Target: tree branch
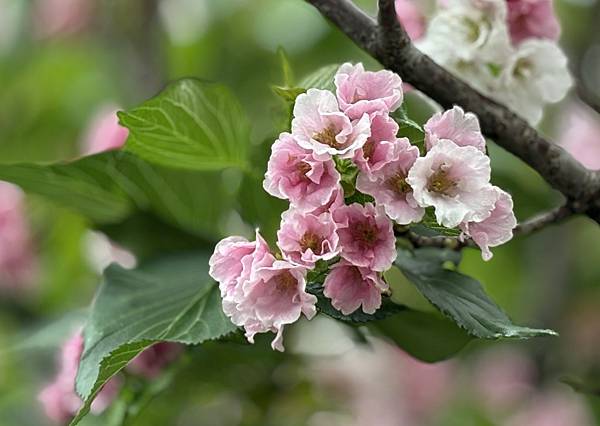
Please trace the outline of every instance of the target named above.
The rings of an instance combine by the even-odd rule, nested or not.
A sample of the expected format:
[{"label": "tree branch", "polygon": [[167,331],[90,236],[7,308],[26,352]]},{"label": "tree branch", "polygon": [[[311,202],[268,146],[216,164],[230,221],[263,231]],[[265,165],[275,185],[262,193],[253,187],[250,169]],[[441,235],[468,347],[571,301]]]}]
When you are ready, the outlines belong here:
[{"label": "tree branch", "polygon": [[515,235],[527,235],[537,231],[547,226],[561,221],[569,217],[574,214],[574,210],[565,204],[552,210],[540,214],[518,224],[514,232]]},{"label": "tree branch", "polygon": [[585,213],[600,224],[600,174],[587,170],[563,149],[545,139],[525,121],[507,108],[486,97],[438,65],[414,47],[408,36],[397,20],[393,0],[379,0],[379,26],[376,21],[359,9],[349,0],[307,0],[358,45],[380,62],[383,66],[396,72],[407,82],[433,99],[445,108],[458,105],[478,115],[482,130],[488,137],[535,169],[546,181],[565,196],[575,212]]}]

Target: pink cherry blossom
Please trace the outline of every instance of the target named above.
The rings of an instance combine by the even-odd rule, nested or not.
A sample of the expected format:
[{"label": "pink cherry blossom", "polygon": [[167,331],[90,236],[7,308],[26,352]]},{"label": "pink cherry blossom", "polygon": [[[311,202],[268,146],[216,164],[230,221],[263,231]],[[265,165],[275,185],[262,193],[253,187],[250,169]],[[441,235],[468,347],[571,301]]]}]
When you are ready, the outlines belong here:
[{"label": "pink cherry blossom", "polygon": [[389,288],[378,273],[366,268],[358,267],[344,260],[342,260],[334,265],[326,277],[324,284],[324,295],[331,299],[333,306],[347,316],[362,306],[363,313],[372,314],[382,305],[381,293]]},{"label": "pink cherry blossom", "polygon": [[161,342],[153,345],[144,350],[138,355],[127,365],[126,369],[130,372],[146,378],[151,379],[158,377],[165,367],[176,360],[183,351],[183,345],[178,343],[166,342]]},{"label": "pink cherry blossom", "polygon": [[330,213],[323,213],[316,215],[309,213],[303,213],[294,209],[291,209],[283,213],[281,227],[277,234],[278,240],[278,245],[285,259],[295,264],[313,267],[318,260],[330,260],[339,254],[339,239],[336,232],[336,226],[331,217]]},{"label": "pink cherry blossom", "polygon": [[426,22],[425,17],[417,5],[418,0],[395,0],[395,8],[398,20],[406,31],[410,38],[414,41],[418,40],[425,34],[426,26]]},{"label": "pink cherry blossom", "polygon": [[425,156],[417,159],[409,172],[406,180],[413,189],[413,195],[418,204],[422,207],[434,206],[437,222],[444,226],[452,228],[457,226],[462,222],[480,221],[489,216],[497,197],[497,193],[489,183],[491,171],[489,158],[475,147],[469,146],[460,147],[450,140],[440,139]]},{"label": "pink cherry blossom", "polygon": [[476,244],[481,248],[483,259],[487,261],[491,259],[493,255],[489,248],[503,244],[512,239],[513,231],[517,224],[515,216],[513,212],[513,203],[512,198],[509,194],[497,187],[492,187],[496,195],[496,200],[490,215],[481,221],[477,222],[467,222],[460,225],[461,230],[467,235],[471,237]]},{"label": "pink cherry blossom", "polygon": [[365,70],[361,62],[355,65],[346,63],[341,65],[335,77],[336,92],[340,107],[351,119],[358,119],[365,114],[372,114],[377,112],[388,113],[395,111],[401,104],[403,100],[402,81],[398,75],[388,70],[383,70],[375,72]]},{"label": "pink cherry blossom", "polygon": [[[75,391],[75,381],[84,345],[83,336],[78,330],[61,348],[59,371],[53,382],[44,388],[38,396],[47,416],[56,423],[64,423],[72,419],[81,407],[83,403]],[[104,386],[91,405],[91,412],[97,414],[102,412],[115,398],[120,388],[120,381],[118,377],[112,377]]]},{"label": "pink cherry blossom", "polygon": [[389,115],[382,113],[374,113],[371,118],[371,134],[363,146],[355,151],[353,160],[359,169],[365,172],[370,173],[380,169],[396,155],[396,138],[399,128],[397,124]]},{"label": "pink cherry blossom", "polygon": [[327,156],[318,155],[298,145],[297,140],[288,133],[282,133],[272,147],[272,152],[263,184],[265,190],[270,194],[276,197],[289,200],[293,207],[304,210],[312,210],[320,207],[327,203],[339,188],[340,176],[336,169],[333,160]]},{"label": "pink cherry blossom", "polygon": [[562,126],[559,142],[571,155],[583,165],[590,170],[600,170],[600,121],[595,112],[584,106],[579,104],[573,104],[568,111],[566,119]]},{"label": "pink cherry blossom", "polygon": [[353,121],[341,111],[334,94],[329,91],[312,88],[297,97],[293,112],[293,119],[291,125],[292,133],[301,147],[313,151],[318,155],[341,155],[351,157],[354,152],[364,144],[370,134],[370,120],[367,114],[360,115]]},{"label": "pink cherry blossom", "polygon": [[269,265],[274,259],[266,242],[257,229],[255,242],[250,242],[242,237],[234,236],[223,239],[217,245],[213,254],[209,260],[209,274],[219,283],[222,299],[222,307],[225,314],[237,325],[242,325],[245,321],[243,313],[238,309],[238,305],[245,297],[243,286],[249,279],[259,265]]},{"label": "pink cherry blossom", "polygon": [[407,138],[400,138],[395,143],[397,155],[379,170],[371,173],[360,172],[356,182],[356,187],[359,191],[373,196],[377,205],[383,206],[388,216],[399,224],[407,224],[420,221],[424,214],[424,209],[418,205],[413,196],[411,186],[405,181],[410,169],[419,155],[419,151],[417,147],[411,145]]},{"label": "pink cherry blossom", "polygon": [[308,319],[312,319],[316,314],[316,297],[306,292],[305,268],[286,261],[280,261],[271,256],[269,264],[263,264],[255,268],[249,280],[243,283],[244,297],[237,306],[238,315],[232,317],[235,323],[245,328],[247,340],[253,344],[255,334],[272,331],[277,334],[272,343],[272,348],[279,351],[283,351],[283,330],[285,325],[295,323],[303,313]]},{"label": "pink cherry blossom", "polygon": [[19,188],[9,183],[0,181],[0,287],[4,290],[10,291],[23,289],[32,284],[36,275],[37,265],[30,229],[25,212],[24,195]]},{"label": "pink cherry blossom", "polygon": [[517,44],[526,39],[531,38],[544,38],[554,40],[558,40],[560,33],[560,25],[554,12],[552,0],[507,0],[508,12],[508,22],[511,38],[513,43]]},{"label": "pink cherry blossom", "polygon": [[526,404],[504,423],[507,426],[563,426],[567,425],[580,426],[592,426],[597,425],[593,413],[589,408],[584,398],[571,390],[558,387],[547,389],[539,393]]},{"label": "pink cherry blossom", "polygon": [[96,113],[91,122],[86,133],[83,143],[83,149],[84,155],[89,155],[97,153],[121,148],[126,142],[129,130],[119,125],[119,121],[116,113],[119,108],[111,105],[103,107]]},{"label": "pink cherry blossom", "polygon": [[387,217],[382,207],[376,207],[369,203],[364,206],[356,203],[351,205],[339,207],[332,215],[337,225],[341,248],[341,256],[348,261],[357,266],[371,269],[375,271],[382,272],[390,268],[396,257],[395,240],[392,227],[392,223]]},{"label": "pink cherry blossom", "polygon": [[486,147],[486,142],[481,132],[478,119],[474,114],[469,112],[465,113],[462,108],[458,106],[454,106],[453,108],[442,113],[438,112],[430,118],[424,126],[425,134],[425,143],[428,150],[432,148],[440,139],[446,139],[451,141],[460,146],[473,146],[481,151],[485,153]]}]

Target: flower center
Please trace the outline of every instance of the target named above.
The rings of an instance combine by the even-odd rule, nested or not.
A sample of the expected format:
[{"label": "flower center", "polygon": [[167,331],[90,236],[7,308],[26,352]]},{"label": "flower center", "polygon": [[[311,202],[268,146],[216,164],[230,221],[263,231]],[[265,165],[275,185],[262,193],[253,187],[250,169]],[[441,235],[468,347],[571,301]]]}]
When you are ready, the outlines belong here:
[{"label": "flower center", "polygon": [[530,77],[533,72],[533,65],[529,58],[521,58],[516,61],[514,72],[514,76],[517,78],[526,79]]},{"label": "flower center", "polygon": [[393,176],[389,178],[386,182],[387,187],[396,193],[400,195],[410,192],[412,188],[410,186],[406,181],[406,176],[402,172],[398,172]]},{"label": "flower center", "polygon": [[296,169],[299,173],[305,177],[307,177],[307,173],[311,171],[312,169],[311,165],[304,161],[301,161],[296,164]]},{"label": "flower center", "polygon": [[320,143],[330,146],[335,148],[339,146],[339,145],[336,139],[336,132],[333,127],[328,127],[320,132],[313,135],[313,139]]},{"label": "flower center", "polygon": [[363,153],[363,157],[368,160],[371,160],[375,150],[375,144],[374,142],[370,137],[365,143],[362,148]]},{"label": "flower center", "polygon": [[281,294],[287,293],[295,289],[297,285],[297,281],[292,275],[289,271],[284,271],[278,275],[274,279],[277,292]]},{"label": "flower center", "polygon": [[307,231],[301,238],[299,243],[301,247],[302,251],[306,251],[310,248],[314,254],[320,255],[322,250],[322,245],[323,239],[319,236],[313,232]]},{"label": "flower center", "polygon": [[456,183],[448,176],[448,167],[444,164],[442,164],[437,171],[432,174],[429,179],[427,185],[427,189],[431,192],[439,193],[439,194],[451,196],[453,191],[456,187]]},{"label": "flower center", "polygon": [[355,239],[369,246],[374,244],[378,239],[378,229],[370,223],[366,222],[358,222],[351,225],[352,232]]}]

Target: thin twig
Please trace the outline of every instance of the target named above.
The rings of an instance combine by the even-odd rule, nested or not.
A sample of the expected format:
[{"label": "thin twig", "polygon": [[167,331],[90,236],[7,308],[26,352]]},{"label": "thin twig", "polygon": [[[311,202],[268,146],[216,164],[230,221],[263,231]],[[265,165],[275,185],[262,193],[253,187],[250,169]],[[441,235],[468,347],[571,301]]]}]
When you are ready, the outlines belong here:
[{"label": "thin twig", "polygon": [[519,223],[514,232],[515,235],[528,235],[541,229],[548,225],[557,223],[571,216],[575,213],[573,209],[565,204],[547,212],[542,213],[531,218],[523,222]]}]

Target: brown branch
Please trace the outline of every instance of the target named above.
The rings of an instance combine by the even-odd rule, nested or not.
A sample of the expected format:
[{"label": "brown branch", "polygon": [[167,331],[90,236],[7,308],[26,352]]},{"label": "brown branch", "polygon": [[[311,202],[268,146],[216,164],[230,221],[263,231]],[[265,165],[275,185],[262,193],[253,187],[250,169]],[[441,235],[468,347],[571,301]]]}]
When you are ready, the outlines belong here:
[{"label": "brown branch", "polygon": [[393,0],[379,0],[379,23],[359,9],[349,0],[307,0],[358,45],[380,62],[383,66],[396,72],[408,83],[424,93],[446,108],[458,105],[478,115],[483,132],[501,146],[518,157],[533,168],[554,188],[562,193],[576,212],[584,213],[600,223],[600,174],[587,170],[563,149],[545,139],[524,120],[507,108],[486,97],[438,65],[414,47],[408,36],[397,20]]},{"label": "brown branch", "polygon": [[551,224],[557,223],[571,216],[575,213],[573,209],[565,204],[552,210],[540,214],[518,224],[514,231],[514,235],[527,235],[537,231]]}]

